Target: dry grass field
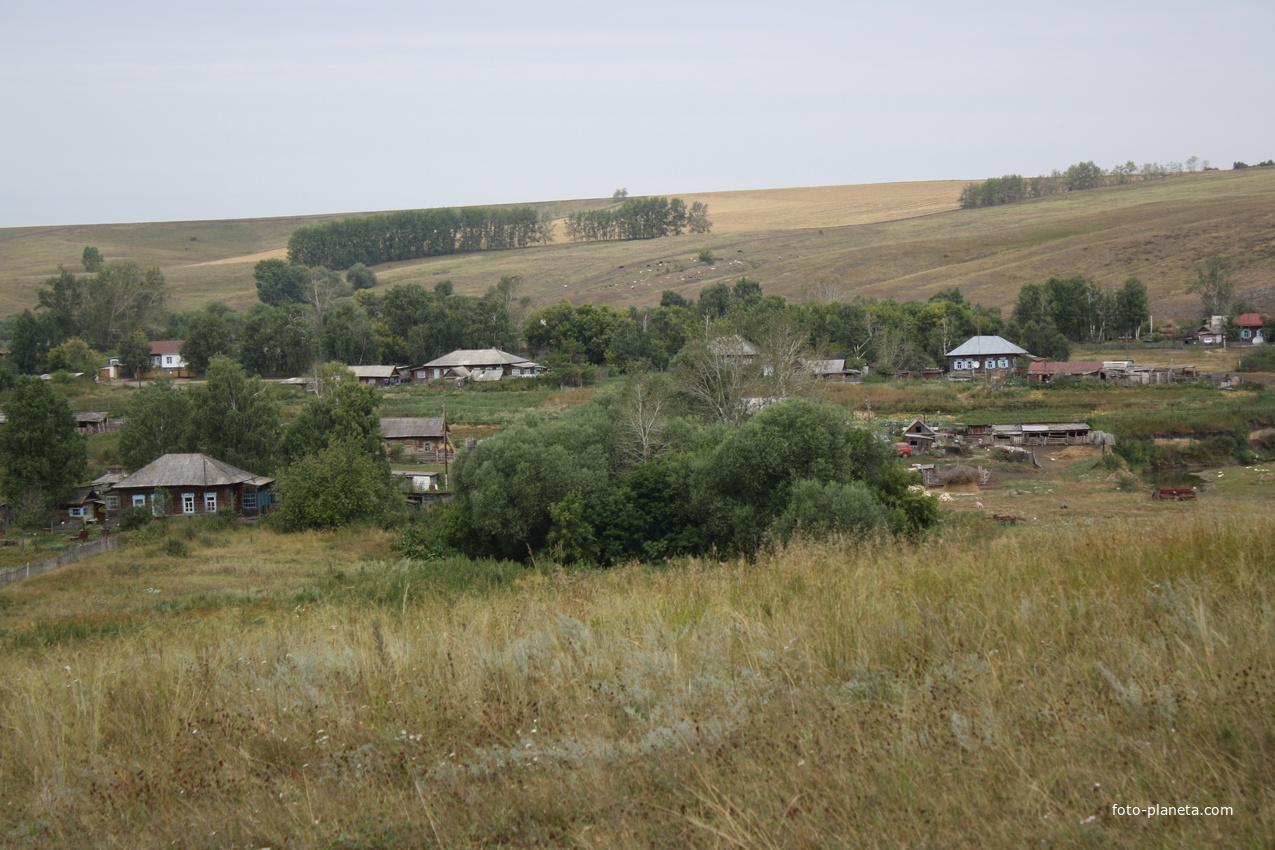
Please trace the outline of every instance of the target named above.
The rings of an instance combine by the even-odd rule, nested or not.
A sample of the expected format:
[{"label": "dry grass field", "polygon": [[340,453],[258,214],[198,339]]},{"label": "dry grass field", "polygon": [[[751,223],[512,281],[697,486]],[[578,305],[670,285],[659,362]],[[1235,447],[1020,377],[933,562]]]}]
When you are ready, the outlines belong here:
[{"label": "dry grass field", "polygon": [[[1002,498],[999,484],[944,510],[944,530],[915,545],[801,544],[746,562],[693,561],[670,567],[564,572],[546,564],[457,581],[457,565],[394,561],[380,533],[290,536],[179,525],[118,551],[0,592],[0,830],[4,846],[392,848],[425,847],[1130,847],[1269,846],[1275,838],[1275,616],[1275,578],[1253,543],[1275,534],[1268,481],[1265,503],[1237,524],[1229,498],[1177,504],[1119,492],[1080,460],[1075,468],[1013,483],[1026,525],[996,527],[973,500]],[[1228,807],[1221,815],[1117,816],[1114,805]],[[1071,516],[1044,516],[1051,482],[1092,503]]]},{"label": "dry grass field", "polygon": [[[959,285],[970,300],[993,306],[1010,306],[1023,284],[1058,275],[1088,275],[1104,286],[1117,287],[1134,275],[1148,286],[1157,318],[1193,318],[1199,300],[1184,291],[1196,263],[1215,255],[1235,258],[1238,289],[1262,309],[1275,308],[1275,168],[1213,172],[1045,198],[1002,207],[964,211],[956,208],[962,181],[765,190],[681,195],[708,203],[715,232],[639,242],[551,245],[525,250],[449,256],[377,267],[383,287],[412,281],[429,287],[448,278],[460,293],[480,294],[505,274],[522,275],[527,292],[540,304],[562,300],[629,305],[655,304],[665,288],[693,297],[705,286],[746,276],[759,280],[766,291],[792,298],[849,298],[855,295],[923,300],[940,289]],[[22,309],[34,303],[33,289],[61,263],[76,269],[84,245],[96,244],[110,260],[128,258],[161,267],[173,288],[175,308],[191,308],[216,299],[242,309],[256,298],[250,271],[256,259],[278,255],[293,228],[331,215],[286,219],[14,229],[0,231],[0,314]],[[611,203],[608,198],[537,204],[553,214]],[[712,267],[695,262],[706,249],[720,258]]]}]

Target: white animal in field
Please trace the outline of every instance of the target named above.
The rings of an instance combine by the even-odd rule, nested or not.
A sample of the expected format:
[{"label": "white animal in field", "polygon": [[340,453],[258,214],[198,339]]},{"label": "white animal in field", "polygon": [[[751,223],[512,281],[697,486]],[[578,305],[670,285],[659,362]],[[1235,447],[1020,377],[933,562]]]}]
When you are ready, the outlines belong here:
[{"label": "white animal in field", "polygon": [[976,507],[980,509],[983,509],[984,507],[983,503],[979,502],[981,501],[976,501]]}]

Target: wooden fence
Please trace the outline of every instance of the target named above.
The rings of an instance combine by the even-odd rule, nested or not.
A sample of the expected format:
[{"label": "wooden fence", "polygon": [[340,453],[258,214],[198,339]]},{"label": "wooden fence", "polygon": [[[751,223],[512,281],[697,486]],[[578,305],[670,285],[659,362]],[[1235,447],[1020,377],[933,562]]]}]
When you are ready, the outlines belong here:
[{"label": "wooden fence", "polygon": [[31,577],[36,576],[81,559],[117,549],[120,541],[119,536],[101,537],[94,542],[82,544],[49,558],[20,566],[0,570],[0,587]]}]

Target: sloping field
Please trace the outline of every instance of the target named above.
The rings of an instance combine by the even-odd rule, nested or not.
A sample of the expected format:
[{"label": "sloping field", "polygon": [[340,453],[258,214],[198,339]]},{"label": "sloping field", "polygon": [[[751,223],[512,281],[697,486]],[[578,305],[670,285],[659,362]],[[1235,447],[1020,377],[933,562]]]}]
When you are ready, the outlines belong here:
[{"label": "sloping field", "polygon": [[[694,298],[703,287],[748,276],[761,282],[766,292],[793,298],[845,299],[858,295],[924,300],[940,289],[959,285],[969,300],[994,306],[1010,307],[1022,285],[1056,276],[1087,275],[1105,287],[1119,287],[1131,275],[1147,284],[1157,319],[1194,319],[1199,300],[1184,290],[1196,264],[1211,256],[1235,258],[1237,290],[1255,309],[1275,309],[1275,169],[1211,172],[1052,197],[981,210],[958,210],[956,200],[964,180],[683,194],[684,201],[708,203],[714,232],[638,242],[555,244],[532,249],[440,257],[381,266],[375,269],[384,287],[412,281],[430,287],[450,279],[459,293],[480,294],[504,275],[521,275],[525,293],[541,304],[563,299],[628,306],[654,304],[666,288]],[[107,257],[160,266],[173,289],[173,307],[184,310],[217,299],[241,309],[256,300],[250,271],[257,260],[280,254],[293,228],[334,215],[282,219],[0,229],[0,315],[33,305],[35,288],[61,264],[77,269],[84,245],[96,245]],[[609,198],[536,204],[557,217],[571,210],[609,205]],[[719,258],[712,265],[696,262],[703,250]]]}]

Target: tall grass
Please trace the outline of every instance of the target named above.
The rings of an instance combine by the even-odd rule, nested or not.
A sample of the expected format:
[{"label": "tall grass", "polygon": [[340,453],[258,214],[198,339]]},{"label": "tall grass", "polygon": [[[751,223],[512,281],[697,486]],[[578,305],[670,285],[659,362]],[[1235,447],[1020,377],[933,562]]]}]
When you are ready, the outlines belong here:
[{"label": "tall grass", "polygon": [[[1275,534],[1275,518],[1267,511],[1244,522],[1203,505],[1193,515],[999,530],[968,522],[916,546],[796,545],[749,562],[702,562],[573,574],[529,570],[465,592],[414,592],[419,567],[389,564],[332,581],[310,599],[270,608],[230,607],[41,649],[8,648],[0,691],[0,824],[7,845],[381,847],[530,845],[609,847],[947,846],[1268,846],[1275,837],[1275,618],[1269,562],[1254,543]],[[1230,817],[1117,818],[1111,805],[1232,806]]]}]

